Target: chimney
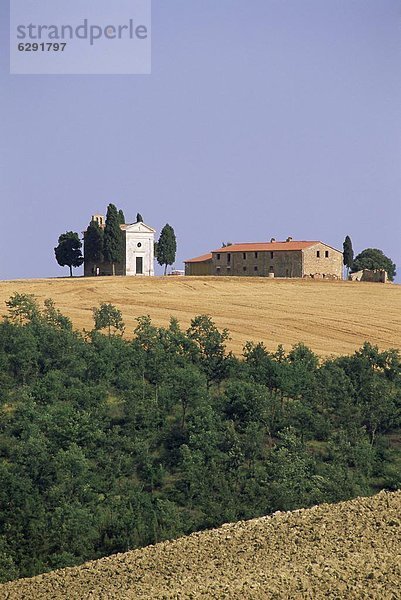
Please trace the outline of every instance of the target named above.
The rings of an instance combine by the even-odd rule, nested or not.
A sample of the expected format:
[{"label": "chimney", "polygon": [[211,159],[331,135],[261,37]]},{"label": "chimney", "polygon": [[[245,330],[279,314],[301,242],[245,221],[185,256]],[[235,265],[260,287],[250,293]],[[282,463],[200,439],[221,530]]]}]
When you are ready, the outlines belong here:
[{"label": "chimney", "polygon": [[287,237],[286,242],[290,242],[294,239],[292,237]]},{"label": "chimney", "polygon": [[276,240],[273,236],[270,241],[270,243],[272,243],[276,242]]}]

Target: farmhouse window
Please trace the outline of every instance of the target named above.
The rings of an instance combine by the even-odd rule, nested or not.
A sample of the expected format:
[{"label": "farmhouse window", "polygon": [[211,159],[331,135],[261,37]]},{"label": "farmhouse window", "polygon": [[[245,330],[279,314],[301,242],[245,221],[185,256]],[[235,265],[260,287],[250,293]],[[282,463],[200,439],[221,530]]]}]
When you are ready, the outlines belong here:
[{"label": "farmhouse window", "polygon": [[243,271],[246,272],[247,271],[247,267],[245,266],[243,266]]},{"label": "farmhouse window", "polygon": [[231,261],[231,255],[229,252],[227,255],[227,263],[230,263]]},{"label": "farmhouse window", "polygon": [[243,258],[245,261],[246,257],[246,253],[243,253]]},{"label": "farmhouse window", "polygon": [[317,258],[320,258],[320,251],[317,251],[316,254]]},{"label": "farmhouse window", "polygon": [[273,259],[274,257],[274,253],[272,250],[270,253],[270,258]]},{"label": "farmhouse window", "polygon": [[258,271],[258,267],[256,266],[254,266],[254,271],[257,272]]},{"label": "farmhouse window", "polygon": [[220,260],[220,253],[218,253],[217,256],[217,260]]},{"label": "farmhouse window", "polygon": [[325,257],[328,258],[329,256],[329,251],[326,250],[325,253]]},{"label": "farmhouse window", "polygon": [[255,252],[254,255],[255,259],[259,258],[258,257],[258,252]]}]

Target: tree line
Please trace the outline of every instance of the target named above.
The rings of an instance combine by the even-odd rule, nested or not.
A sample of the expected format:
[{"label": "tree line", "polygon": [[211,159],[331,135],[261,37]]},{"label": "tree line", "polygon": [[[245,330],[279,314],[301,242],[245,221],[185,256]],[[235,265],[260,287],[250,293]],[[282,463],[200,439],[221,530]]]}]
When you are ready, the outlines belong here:
[{"label": "tree line", "polygon": [[[82,252],[82,243],[78,232],[67,231],[58,237],[58,244],[55,248],[55,257],[60,267],[68,266],[72,277],[74,268],[80,267],[85,260],[93,264],[95,274],[99,265],[106,262],[112,265],[112,274],[115,275],[116,264],[122,262],[124,257],[124,241],[120,225],[125,224],[125,217],[123,211],[118,209],[114,204],[108,204],[104,229],[96,220],[92,220],[84,234],[84,242],[85,258]],[[174,264],[176,255],[177,244],[174,229],[167,223],[163,228],[158,241],[155,245],[155,257],[160,265],[164,267],[164,275],[168,266]],[[143,216],[138,212],[136,222],[143,222]]]},{"label": "tree line", "polygon": [[115,306],[105,303],[93,309],[94,326],[91,331],[75,332],[69,319],[60,312],[51,299],[40,305],[32,295],[14,294],[7,302],[7,313],[0,323],[0,581],[23,577],[124,551],[232,521],[370,494],[380,489],[400,488],[401,356],[397,350],[381,351],[367,342],[352,355],[321,359],[300,342],[287,352],[280,346],[272,353],[261,343],[247,342],[240,358],[227,351],[228,330],[219,330],[208,315],[195,316],[186,330],[173,318],[167,327],[156,327],[148,316],[138,318],[132,339],[126,339],[124,317]]}]

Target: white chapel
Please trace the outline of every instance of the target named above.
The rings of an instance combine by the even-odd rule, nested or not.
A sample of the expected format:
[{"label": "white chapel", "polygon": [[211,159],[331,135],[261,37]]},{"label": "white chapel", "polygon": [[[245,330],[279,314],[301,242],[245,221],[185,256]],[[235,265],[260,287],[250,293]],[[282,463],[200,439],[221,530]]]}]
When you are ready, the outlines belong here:
[{"label": "white chapel", "polygon": [[[123,260],[115,265],[115,271],[116,275],[132,276],[154,276],[154,246],[156,230],[141,221],[130,224],[124,224],[120,225],[123,239]],[[84,276],[105,275],[112,275],[112,264],[105,262],[95,265],[94,263],[85,260],[84,265]],[[105,226],[105,216],[96,214],[92,216],[92,221],[96,221],[103,230]]]}]

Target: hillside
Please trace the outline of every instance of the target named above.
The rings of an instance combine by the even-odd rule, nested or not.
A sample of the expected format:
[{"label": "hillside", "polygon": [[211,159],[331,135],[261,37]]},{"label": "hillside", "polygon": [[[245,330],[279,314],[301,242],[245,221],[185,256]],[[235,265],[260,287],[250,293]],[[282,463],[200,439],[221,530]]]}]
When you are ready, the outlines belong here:
[{"label": "hillside", "polygon": [[391,493],[383,492],[374,497],[357,499],[333,505],[322,505],[311,508],[223,526],[219,529],[197,533],[187,537],[89,563],[79,567],[57,571],[30,579],[21,580],[0,586],[0,598],[10,600],[40,600],[70,598],[123,599],[144,598],[148,599],[231,598],[243,599],[282,598],[320,598],[397,599],[401,583],[401,492]]},{"label": "hillside", "polygon": [[185,328],[191,319],[196,314],[210,314],[219,328],[228,327],[232,338],[228,348],[239,354],[246,340],[263,341],[269,350],[275,350],[280,343],[287,349],[301,340],[319,355],[351,353],[367,340],[383,349],[400,346],[401,332],[401,286],[363,283],[290,280],[269,280],[260,278],[216,278],[208,277],[174,278],[90,278],[9,281],[0,283],[0,306],[15,292],[32,293],[43,299],[51,296],[64,314],[71,317],[76,327],[89,329],[93,326],[92,308],[102,302],[111,302],[122,311],[127,327],[127,336],[133,332],[136,317],[149,314],[156,325],[166,325],[171,315],[176,317]]}]

